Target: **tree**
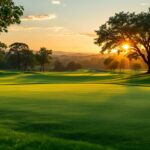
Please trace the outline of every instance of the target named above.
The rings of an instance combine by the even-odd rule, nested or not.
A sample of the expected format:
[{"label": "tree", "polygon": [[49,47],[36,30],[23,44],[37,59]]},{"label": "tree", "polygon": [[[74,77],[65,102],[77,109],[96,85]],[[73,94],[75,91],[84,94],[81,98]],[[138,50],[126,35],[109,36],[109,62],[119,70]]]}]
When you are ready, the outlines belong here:
[{"label": "tree", "polygon": [[56,71],[64,71],[65,69],[64,65],[63,64],[63,63],[58,60],[57,59],[54,63],[54,67],[53,70]]},{"label": "tree", "polygon": [[4,43],[0,42],[0,51],[5,51],[7,49],[7,45]]},{"label": "tree", "polygon": [[4,64],[6,52],[5,51],[7,47],[8,46],[4,43],[1,43],[0,41],[0,66],[1,68]]},{"label": "tree", "polygon": [[8,47],[10,48],[9,51],[8,56],[10,61],[15,65],[17,66],[15,67],[19,70],[21,70],[21,66],[22,60],[21,61],[22,53],[21,55],[22,51],[26,51],[29,50],[29,46],[28,45],[24,43],[19,43],[17,42],[12,44]]},{"label": "tree", "polygon": [[[127,12],[127,13],[124,12],[116,13],[115,16],[109,18],[109,20],[99,28],[96,32],[98,36],[95,40],[95,44],[96,44],[101,47],[101,53],[107,52],[111,52],[114,49],[118,49],[119,54],[121,52],[125,54],[130,57],[134,58],[141,57],[143,61],[147,64],[148,68],[148,72],[150,75],[150,8],[148,12],[142,12],[138,14],[132,13]],[[129,47],[124,47],[127,49],[123,49],[123,44],[125,43],[129,45]]]},{"label": "tree", "polygon": [[0,63],[4,60],[5,56],[5,50],[7,49],[7,45],[4,43],[0,42]]},{"label": "tree", "polygon": [[70,71],[74,71],[82,68],[81,64],[77,63],[76,63],[73,61],[72,61],[68,63],[66,67],[66,70]]},{"label": "tree", "polygon": [[105,59],[104,62],[105,65],[108,65],[112,63],[114,59],[113,57],[109,57]]},{"label": "tree", "polygon": [[119,62],[116,60],[114,60],[110,65],[110,69],[115,70],[118,68]]},{"label": "tree", "polygon": [[105,59],[104,62],[104,63],[108,68],[112,70],[116,70],[118,68],[119,64],[119,62],[112,57],[109,57]]},{"label": "tree", "polygon": [[36,56],[37,60],[39,63],[41,67],[40,66],[40,71],[43,71],[44,73],[45,69],[45,64],[49,64],[51,59],[52,59],[51,54],[52,56],[52,50],[49,50],[44,47],[42,48],[37,52]]},{"label": "tree", "polygon": [[24,71],[27,71],[28,67],[33,68],[36,62],[36,61],[33,51],[32,51],[29,49],[22,49],[20,52],[21,61],[21,65]]},{"label": "tree", "polygon": [[0,0],[0,33],[2,32],[6,32],[8,31],[7,28],[9,26],[12,24],[19,24],[21,22],[20,19],[20,18],[23,14],[23,10],[24,10],[22,6],[16,6],[14,2],[11,0]]}]

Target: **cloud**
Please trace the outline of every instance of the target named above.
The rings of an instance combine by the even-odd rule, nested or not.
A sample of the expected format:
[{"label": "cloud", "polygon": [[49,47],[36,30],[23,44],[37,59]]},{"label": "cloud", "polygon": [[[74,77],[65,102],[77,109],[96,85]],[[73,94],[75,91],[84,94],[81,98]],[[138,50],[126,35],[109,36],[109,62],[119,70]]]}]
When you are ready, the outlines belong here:
[{"label": "cloud", "polygon": [[[43,30],[41,31],[46,31],[50,34],[47,35],[49,36],[70,37],[80,37],[95,38],[96,36],[97,35],[93,32],[84,32],[82,33],[72,32],[65,28],[61,26],[52,26],[50,27],[46,26],[48,27],[34,26],[29,26],[13,25],[9,27],[9,31],[17,32],[24,31],[34,31],[32,30],[36,31]],[[48,32],[49,30],[51,33]]]},{"label": "cloud", "polygon": [[55,5],[60,5],[61,3],[61,1],[59,0],[52,0],[51,3]]},{"label": "cloud", "polygon": [[20,19],[23,21],[41,21],[48,20],[52,20],[57,18],[57,15],[55,14],[49,14],[47,15],[32,15],[24,16]]},{"label": "cloud", "polygon": [[92,32],[87,33],[89,32],[85,33],[80,33],[70,32],[65,29],[66,30],[62,30],[65,31],[63,33],[55,34],[56,35],[52,34],[49,34],[49,36],[54,36],[67,37],[73,37],[71,36],[76,37],[82,37],[95,38],[96,36],[96,34]]},{"label": "cloud", "polygon": [[144,3],[144,2],[139,5],[143,6],[147,6],[147,3]]},{"label": "cloud", "polygon": [[8,30],[13,31],[25,31],[38,30],[47,30],[45,31],[49,30],[53,32],[59,32],[65,29],[64,28],[64,27],[55,26],[51,27],[39,27],[33,26],[35,27],[25,26],[14,25],[8,28],[10,29]]},{"label": "cloud", "polygon": [[96,37],[96,34],[92,32],[82,33],[74,33],[72,32],[68,33],[70,32],[66,33],[65,32],[64,36],[78,36],[89,37],[93,37],[91,38]]},{"label": "cloud", "polygon": [[81,33],[79,34],[85,36],[90,37],[96,37],[96,33],[92,32],[89,32],[85,33]]}]

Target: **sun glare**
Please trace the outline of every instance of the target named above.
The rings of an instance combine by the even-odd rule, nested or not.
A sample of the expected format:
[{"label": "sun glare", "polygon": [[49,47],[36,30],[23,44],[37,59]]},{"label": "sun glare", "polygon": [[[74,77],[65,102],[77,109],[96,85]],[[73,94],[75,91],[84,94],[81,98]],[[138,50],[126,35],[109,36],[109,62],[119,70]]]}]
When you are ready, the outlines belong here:
[{"label": "sun glare", "polygon": [[116,49],[112,49],[112,53],[117,53],[119,51]]},{"label": "sun glare", "polygon": [[128,44],[124,44],[122,47],[123,49],[128,50],[129,49],[129,45]]}]

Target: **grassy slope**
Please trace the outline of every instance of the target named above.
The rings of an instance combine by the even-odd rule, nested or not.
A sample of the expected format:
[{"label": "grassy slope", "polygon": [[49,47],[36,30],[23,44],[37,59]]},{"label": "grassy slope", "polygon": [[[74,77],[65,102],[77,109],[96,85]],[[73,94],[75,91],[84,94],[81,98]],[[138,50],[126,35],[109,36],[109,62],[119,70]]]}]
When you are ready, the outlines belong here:
[{"label": "grassy slope", "polygon": [[[149,117],[150,111],[149,106],[150,108],[150,87],[121,85],[113,84],[103,84],[105,83],[114,82],[130,84],[143,84],[144,82],[149,86],[149,76],[142,76],[134,78],[128,78],[128,75],[120,74],[102,73],[102,74],[86,72],[82,73],[81,72],[75,73],[48,73],[42,74],[38,73],[32,74],[30,73],[24,74],[9,72],[1,72],[0,84],[0,149],[5,150],[67,150],[142,150],[149,150],[150,146],[150,122]],[[41,83],[39,84],[28,84],[30,83]],[[41,84],[43,83],[54,83],[52,84]],[[100,84],[94,84],[96,83],[102,83]]]}]

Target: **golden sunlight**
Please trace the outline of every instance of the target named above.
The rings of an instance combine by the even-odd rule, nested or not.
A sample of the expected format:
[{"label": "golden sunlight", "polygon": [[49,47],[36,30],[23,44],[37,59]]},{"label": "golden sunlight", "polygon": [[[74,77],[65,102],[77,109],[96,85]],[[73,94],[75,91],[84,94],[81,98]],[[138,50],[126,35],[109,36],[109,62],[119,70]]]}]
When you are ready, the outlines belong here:
[{"label": "golden sunlight", "polygon": [[130,46],[128,44],[124,44],[122,47],[123,49],[128,50]]},{"label": "golden sunlight", "polygon": [[112,49],[112,53],[117,53],[119,51],[116,49]]}]

